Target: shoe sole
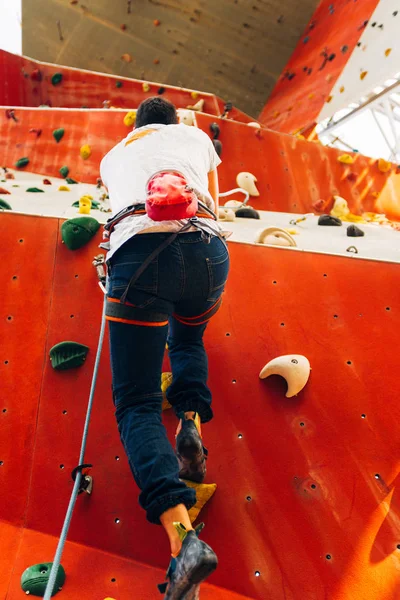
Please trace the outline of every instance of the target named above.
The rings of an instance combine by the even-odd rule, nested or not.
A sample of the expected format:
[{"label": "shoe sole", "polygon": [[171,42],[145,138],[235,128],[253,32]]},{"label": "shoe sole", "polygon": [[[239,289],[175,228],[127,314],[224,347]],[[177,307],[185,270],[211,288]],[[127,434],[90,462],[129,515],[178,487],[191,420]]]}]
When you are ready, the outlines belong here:
[{"label": "shoe sole", "polygon": [[[179,473],[180,478],[189,480],[195,482],[200,483],[204,480],[206,473],[206,469],[204,463],[205,456],[204,454],[202,441],[199,438],[197,431],[190,430],[185,432],[180,433],[177,438],[176,451],[177,456],[182,462],[186,463]],[[192,465],[196,466],[200,461],[204,468],[202,471],[196,471],[195,469],[191,469]]]},{"label": "shoe sole", "polygon": [[[203,558],[202,564],[198,566],[192,574],[187,576],[184,581],[174,583],[173,586],[168,589],[164,600],[191,600],[191,598],[197,598],[193,594],[198,591],[200,584],[206,580],[215,570],[218,564],[218,560],[215,554]],[[192,596],[188,596],[186,595],[191,592]]]}]

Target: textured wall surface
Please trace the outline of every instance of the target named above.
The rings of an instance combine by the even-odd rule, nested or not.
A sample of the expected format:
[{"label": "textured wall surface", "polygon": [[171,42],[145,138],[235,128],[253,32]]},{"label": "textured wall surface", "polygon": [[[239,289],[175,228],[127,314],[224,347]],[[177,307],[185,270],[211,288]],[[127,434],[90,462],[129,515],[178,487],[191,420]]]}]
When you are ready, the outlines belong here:
[{"label": "textured wall surface", "polygon": [[[130,14],[127,0],[84,0],[77,2],[66,0],[23,0],[23,54],[41,60],[130,77],[145,79],[211,92],[233,102],[241,109],[255,117],[259,113],[318,3],[318,0],[196,0],[132,0]],[[124,62],[120,57],[128,52],[133,62]],[[60,21],[62,40],[56,22]],[[161,23],[158,27],[153,24],[156,19]]]}]

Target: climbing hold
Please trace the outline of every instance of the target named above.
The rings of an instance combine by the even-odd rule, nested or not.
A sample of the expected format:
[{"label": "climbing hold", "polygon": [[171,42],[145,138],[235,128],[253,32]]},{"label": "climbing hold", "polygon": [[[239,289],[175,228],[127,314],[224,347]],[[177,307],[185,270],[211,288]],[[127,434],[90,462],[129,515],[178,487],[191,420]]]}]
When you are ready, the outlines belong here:
[{"label": "climbing hold", "polygon": [[305,386],[309,378],[311,369],[309,361],[305,356],[293,354],[295,355],[288,355],[280,356],[267,363],[260,373],[260,379],[264,379],[272,375],[278,375],[282,377],[286,380],[288,387],[286,397],[289,398],[298,394]]},{"label": "climbing hold", "polygon": [[390,54],[392,50],[392,48],[389,48],[385,50],[385,55],[387,58]]},{"label": "climbing hold", "polygon": [[240,172],[237,176],[236,181],[238,186],[248,192],[250,196],[256,197],[260,195],[260,194],[256,186],[257,179],[252,173],[248,172]]},{"label": "climbing hold", "polygon": [[338,218],[330,215],[324,214],[319,217],[318,221],[318,225],[323,226],[340,226],[342,225],[342,221]]},{"label": "climbing hold", "polygon": [[157,90],[157,94],[160,95],[164,94],[166,90],[164,87],[161,87]]},{"label": "climbing hold", "polygon": [[219,138],[220,132],[220,128],[218,124],[214,122],[212,122],[209,127],[211,132],[213,135],[213,139],[215,140]]},{"label": "climbing hold", "polygon": [[186,108],[192,110],[202,112],[204,107],[205,101],[204,99],[200,99],[196,104],[187,106]]},{"label": "climbing hold", "polygon": [[179,118],[179,122],[184,124],[188,126],[193,126],[194,124],[194,115],[193,111],[185,109],[179,109],[181,108],[177,109],[177,113]]},{"label": "climbing hold", "polygon": [[127,29],[127,25],[125,24],[121,24],[120,27],[121,30],[124,31]]},{"label": "climbing hold", "polygon": [[221,207],[218,210],[218,220],[223,221],[229,222],[233,222],[235,219],[235,212],[229,208]]},{"label": "climbing hold", "polygon": [[45,178],[42,183],[45,185],[52,185],[52,183],[49,179]]},{"label": "climbing hold", "polygon": [[235,209],[241,207],[243,204],[244,203],[236,200],[230,200],[225,203],[224,207],[227,208]]},{"label": "climbing hold", "polygon": [[29,133],[35,133],[37,138],[39,138],[42,132],[42,129],[33,128],[29,130]]},{"label": "climbing hold", "polygon": [[127,127],[131,127],[135,124],[136,118],[136,111],[129,111],[124,117],[123,121],[124,123]]},{"label": "climbing hold", "polygon": [[360,75],[360,79],[363,80],[364,80],[364,79],[368,73],[368,71],[363,71]]},{"label": "climbing hold", "polygon": [[337,157],[338,162],[340,162],[344,164],[353,164],[355,160],[356,159],[349,154],[343,154]]},{"label": "climbing hold", "polygon": [[29,164],[29,160],[27,157],[23,157],[23,158],[18,159],[16,163],[15,164],[16,168],[22,168]]},{"label": "climbing hold", "polygon": [[65,131],[63,128],[58,128],[53,131],[53,136],[55,139],[58,144],[64,135]]},{"label": "climbing hold", "polygon": [[83,195],[79,200],[79,213],[84,214],[90,214],[90,211],[92,207],[92,197],[88,195]]},{"label": "climbing hold", "polygon": [[83,145],[80,149],[80,153],[81,157],[85,160],[89,158],[91,155],[91,147],[87,144],[85,145]]},{"label": "climbing hold", "polygon": [[12,210],[12,208],[10,204],[4,200],[0,198],[0,210]]},{"label": "climbing hold", "polygon": [[151,89],[149,84],[145,82],[142,84],[142,88],[144,92],[149,92],[150,90]]},{"label": "climbing hold", "polygon": [[31,74],[31,78],[33,81],[40,82],[42,79],[42,75],[40,70],[38,69],[34,69]]},{"label": "climbing hold", "polygon": [[348,51],[348,47],[349,46],[345,45],[341,47],[341,51],[343,54],[347,52]]},{"label": "climbing hold", "polygon": [[59,169],[59,172],[63,178],[66,178],[68,176],[69,172],[69,168],[66,166],[64,166]]},{"label": "climbing hold", "polygon": [[356,180],[357,178],[357,174],[353,172],[350,172],[346,175],[346,179],[351,182]]},{"label": "climbing hold", "polygon": [[197,100],[198,96],[199,98],[199,93],[195,91],[192,91],[191,93],[191,97],[193,100]]},{"label": "climbing hold", "polygon": [[327,83],[328,82],[332,81],[332,74],[328,74],[325,79],[326,79]]},{"label": "climbing hold", "polygon": [[249,206],[245,206],[236,210],[236,217],[241,218],[260,219],[260,215],[259,214],[256,210]]},{"label": "climbing hold", "polygon": [[154,21],[153,19],[153,25],[156,27],[160,26],[161,22],[159,19],[155,19]]},{"label": "climbing hold", "polygon": [[251,122],[247,123],[247,125],[254,128],[259,129],[261,128],[261,124],[257,122]]},{"label": "climbing hold", "polygon": [[[21,585],[22,589],[26,594],[30,594],[36,596],[43,597],[45,593],[46,587],[50,577],[50,573],[53,565],[53,563],[40,563],[27,568],[23,573],[21,577]],[[60,590],[62,589],[66,579],[65,569],[59,564],[52,595],[53,596]]]},{"label": "climbing hold", "polygon": [[347,236],[350,237],[362,237],[365,235],[364,231],[359,228],[355,225],[349,225],[347,229]]},{"label": "climbing hold", "polygon": [[358,249],[354,246],[349,246],[346,250],[346,252],[357,254],[358,254]]},{"label": "climbing hold", "polygon": [[80,248],[90,241],[97,232],[100,227],[100,223],[95,219],[91,217],[79,217],[77,218],[69,219],[63,223],[61,228],[62,238],[63,241],[70,250],[75,250]]},{"label": "climbing hold", "polygon": [[153,61],[153,63],[157,65],[158,64],[160,63],[160,59],[159,58],[155,58]]},{"label": "climbing hold", "polygon": [[344,86],[341,86],[339,90],[340,93],[343,93],[345,90]]},{"label": "climbing hold", "polygon": [[71,184],[78,184],[78,181],[77,181],[72,178],[67,177],[66,179],[66,183]]},{"label": "climbing hold", "polygon": [[332,101],[333,97],[332,95],[329,95],[326,100],[326,103],[330,103]]},{"label": "climbing hold", "polygon": [[330,212],[330,215],[342,219],[347,216],[350,212],[347,201],[341,197],[339,196],[334,196],[334,205]]},{"label": "climbing hold", "polygon": [[292,236],[285,230],[278,227],[272,226],[266,228],[259,232],[255,240],[255,243],[263,244],[268,245],[274,245],[290,247],[295,247],[297,246],[296,242]]},{"label": "climbing hold", "polygon": [[51,81],[52,85],[56,86],[62,82],[63,77],[62,73],[56,72],[52,77]]},{"label": "climbing hold", "polygon": [[378,169],[383,173],[385,173],[391,170],[392,166],[392,163],[381,158],[377,161]]},{"label": "climbing hold", "polygon": [[333,61],[335,59],[336,55],[333,53],[328,56],[328,61]]},{"label": "climbing hold", "polygon": [[213,139],[212,142],[214,146],[216,152],[218,156],[221,156],[223,147],[221,141],[217,139]]},{"label": "climbing hold", "polygon": [[13,173],[9,172],[8,171],[5,175],[6,180],[16,179],[15,178],[15,177]]},{"label": "climbing hold", "polygon": [[189,516],[191,523],[194,523],[198,517],[200,512],[205,505],[211,498],[214,494],[217,488],[217,483],[210,484],[198,483],[187,480],[183,480],[188,487],[195,489],[196,493],[196,504],[189,511]]},{"label": "climbing hold", "polygon": [[39,193],[44,193],[44,190],[42,190],[36,187],[31,187],[26,189],[26,192]]},{"label": "climbing hold", "polygon": [[321,212],[325,209],[326,205],[327,204],[325,200],[321,199],[320,199],[312,204],[312,208],[317,212]]},{"label": "climbing hold", "polygon": [[71,341],[64,341],[53,346],[50,351],[50,359],[53,369],[58,370],[65,370],[82,366],[89,351],[89,347],[79,343]]},{"label": "climbing hold", "polygon": [[303,43],[305,44],[308,43],[309,39],[310,39],[309,36],[307,36],[303,39]]},{"label": "climbing hold", "polygon": [[60,185],[58,189],[58,191],[65,191],[69,192],[71,190],[67,187],[69,186],[64,185]]},{"label": "climbing hold", "polygon": [[0,194],[11,194],[11,192],[5,188],[0,187]]},{"label": "climbing hold", "polygon": [[127,63],[131,63],[133,59],[132,60],[132,56],[128,53],[126,53],[121,56],[121,60],[122,60]]},{"label": "climbing hold", "polygon": [[117,88],[122,88],[123,84],[123,82],[121,81],[116,81],[115,86]]},{"label": "climbing hold", "polygon": [[172,373],[170,372],[163,372],[161,375],[161,390],[163,395],[162,410],[166,410],[171,408],[171,404],[168,402],[166,394],[168,387],[171,385],[172,381]]}]

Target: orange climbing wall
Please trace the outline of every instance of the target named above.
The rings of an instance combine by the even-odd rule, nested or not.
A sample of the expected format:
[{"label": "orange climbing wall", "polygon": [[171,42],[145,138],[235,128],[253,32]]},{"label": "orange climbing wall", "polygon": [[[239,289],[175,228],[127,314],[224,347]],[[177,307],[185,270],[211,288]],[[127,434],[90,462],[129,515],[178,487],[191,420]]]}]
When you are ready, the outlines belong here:
[{"label": "orange climbing wall", "polygon": [[306,29],[265,106],[259,118],[264,125],[278,131],[289,133],[308,127],[316,120],[325,102],[329,101],[330,92],[348,60],[379,0],[322,0]]},{"label": "orange climbing wall", "polygon": [[[394,166],[390,172],[383,174],[378,170],[377,161],[354,153],[355,162],[352,166],[337,162],[341,151],[265,129],[258,130],[241,123],[197,113],[196,118],[199,127],[210,134],[210,124],[217,121],[221,131],[219,140],[223,143],[222,162],[219,171],[222,191],[237,187],[236,176],[241,171],[251,171],[257,178],[260,197],[250,200],[256,209],[300,213],[313,211],[312,204],[321,199],[325,201],[325,211],[329,211],[333,204],[333,195],[341,195],[347,200],[352,211],[358,213],[365,211],[388,212],[392,218],[400,219],[400,203],[398,197],[386,194],[385,186],[390,176],[397,180]],[[12,168],[20,157],[28,157],[30,162],[25,169],[46,176],[59,176],[59,169],[66,164],[70,170],[69,176],[81,182],[95,183],[99,173],[100,161],[105,154],[131,130],[123,124],[124,111],[92,110],[33,109],[17,108],[14,112],[17,121],[7,117],[5,111],[0,112],[0,164]],[[78,152],[83,144],[89,144],[92,150],[90,158],[83,161]],[[58,144],[53,137],[52,130],[63,127],[66,133]]]},{"label": "orange climbing wall", "polygon": [[[398,573],[400,566],[399,426],[397,333],[400,325],[400,303],[397,288],[400,265],[230,243],[232,269],[223,307],[211,323],[206,336],[216,417],[203,431],[210,451],[208,482],[218,482],[218,491],[201,515],[207,523],[203,538],[214,546],[220,557],[220,567],[204,589],[203,600],[326,600],[400,600]],[[3,494],[0,512],[1,599],[16,600],[25,596],[19,588],[20,573],[30,564],[52,559],[72,487],[70,473],[78,459],[85,412],[100,325],[102,297],[91,262],[101,236],[82,249],[70,253],[60,240],[60,220],[6,213],[0,214],[0,234],[9,257],[0,264],[3,291],[0,307],[0,372],[2,379],[0,418],[0,482]],[[110,391],[108,343],[106,339],[85,460],[93,463],[94,492],[78,498],[64,559],[68,577],[61,597],[72,600],[78,597],[150,600],[158,596],[155,587],[167,562],[168,548],[161,529],[147,524],[137,505],[137,491],[118,437]],[[285,399],[285,385],[278,379],[260,381],[257,376],[265,363],[276,355],[301,352],[309,358],[313,369],[308,385],[297,398]],[[48,357],[50,346],[67,338],[91,347],[84,367],[64,372],[53,372]],[[166,412],[165,421],[172,441],[175,424],[174,415]]]}]

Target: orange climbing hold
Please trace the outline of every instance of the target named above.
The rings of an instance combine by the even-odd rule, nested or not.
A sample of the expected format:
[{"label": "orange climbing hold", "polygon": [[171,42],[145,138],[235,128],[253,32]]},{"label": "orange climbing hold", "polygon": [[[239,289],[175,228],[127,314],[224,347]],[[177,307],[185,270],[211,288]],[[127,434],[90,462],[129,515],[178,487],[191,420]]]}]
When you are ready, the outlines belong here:
[{"label": "orange climbing hold", "polygon": [[121,58],[122,60],[127,63],[131,63],[133,59],[132,60],[132,56],[128,53],[126,53],[121,56]]},{"label": "orange climbing hold", "polygon": [[355,160],[355,158],[349,154],[343,154],[339,156],[338,156],[337,160],[342,163],[345,164],[353,164]]},{"label": "orange climbing hold", "polygon": [[385,55],[387,58],[390,54],[392,50],[392,48],[389,48],[385,50]]},{"label": "orange climbing hold", "polygon": [[6,189],[1,187],[0,189],[0,193],[3,194],[11,194],[9,193],[11,192]]},{"label": "orange climbing hold", "polygon": [[392,163],[381,158],[377,161],[378,168],[382,173],[386,173],[391,170],[392,166]]},{"label": "orange climbing hold", "polygon": [[153,25],[156,27],[158,27],[161,23],[159,19],[155,19],[153,22]]},{"label": "orange climbing hold", "polygon": [[363,71],[360,75],[360,79],[363,80],[364,80],[364,79],[368,73],[368,71]]}]

